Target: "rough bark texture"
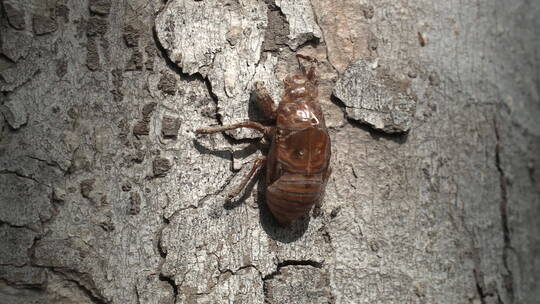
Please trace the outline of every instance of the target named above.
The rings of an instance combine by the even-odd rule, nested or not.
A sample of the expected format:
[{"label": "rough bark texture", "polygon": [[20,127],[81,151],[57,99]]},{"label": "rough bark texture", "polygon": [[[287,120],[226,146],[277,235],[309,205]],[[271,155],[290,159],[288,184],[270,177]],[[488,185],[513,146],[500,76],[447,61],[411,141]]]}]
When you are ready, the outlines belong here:
[{"label": "rough bark texture", "polygon": [[366,124],[376,129],[381,130],[387,133],[397,133],[409,131],[414,118],[416,102],[413,97],[407,95],[412,95],[409,84],[397,81],[388,76],[382,71],[377,71],[378,67],[378,62],[368,62],[360,59],[359,61],[351,64],[336,83],[333,92],[334,96],[343,102],[346,108],[346,115],[350,118]]},{"label": "rough bark texture", "polygon": [[[28,1],[2,0],[0,26],[0,303],[491,303],[534,303],[540,296],[540,124],[540,59],[539,55],[540,3],[533,1],[364,1],[184,0],[155,1],[69,0]],[[316,57],[322,103],[333,144],[332,172],[323,206],[304,221],[286,229],[276,225],[263,202],[264,181],[250,183],[242,197],[229,203],[223,198],[250,169],[250,162],[266,150],[255,132],[235,132],[195,138],[195,128],[259,118],[252,94],[254,81],[263,81],[278,101],[284,76],[301,70],[294,56],[296,52]],[[356,114],[354,106],[370,112],[376,123]],[[406,100],[405,109],[394,102]]]}]

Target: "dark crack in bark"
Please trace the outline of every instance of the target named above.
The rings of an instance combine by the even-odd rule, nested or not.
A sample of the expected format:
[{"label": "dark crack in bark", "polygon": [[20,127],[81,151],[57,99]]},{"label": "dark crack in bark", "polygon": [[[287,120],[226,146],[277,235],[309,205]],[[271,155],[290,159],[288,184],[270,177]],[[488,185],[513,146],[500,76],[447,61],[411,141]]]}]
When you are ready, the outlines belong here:
[{"label": "dark crack in bark", "polygon": [[[183,72],[181,68],[175,63],[171,60],[166,50],[159,41],[156,30],[155,25],[152,29],[152,38],[158,50],[158,56],[162,58],[168,68],[173,72],[178,75],[185,80],[197,80],[205,82],[205,78],[199,73],[196,73],[192,75]],[[212,92],[211,94],[212,98],[216,97],[212,96]]]},{"label": "dark crack in bark", "polygon": [[[172,215],[167,218],[164,216],[162,217],[163,223],[158,232],[158,240],[156,246],[162,260],[162,261],[159,267],[160,269],[165,261],[168,253],[166,249],[162,245],[163,231],[170,223],[171,219],[177,216],[181,212],[188,209],[196,209],[200,207],[202,203],[208,199],[213,196],[219,195],[229,184],[235,175],[233,173],[227,180],[219,189],[212,193],[206,195],[200,199],[198,201],[197,205],[192,205],[176,210]],[[181,283],[177,285],[173,277],[167,276],[160,272],[159,276],[159,280],[167,283],[172,286],[174,298],[174,303],[178,302],[177,301],[178,291],[178,286],[182,285]],[[253,265],[248,265],[237,270],[238,271]],[[226,269],[222,272],[219,268],[220,273],[228,272]],[[237,272],[231,272],[231,274],[235,274]]]},{"label": "dark crack in bark", "polygon": [[[387,133],[383,131],[374,128],[365,123],[360,122],[351,118],[346,115],[346,110],[347,106],[338,98],[332,94],[330,99],[332,103],[333,103],[342,109],[344,117],[348,123],[352,126],[363,130],[369,133],[372,138],[376,140],[384,139],[395,142],[399,144],[405,144],[408,138],[409,131],[399,133]],[[338,127],[338,129],[342,129],[345,125]]]},{"label": "dark crack in bark", "polygon": [[21,290],[29,290],[39,292],[41,293],[46,291],[46,289],[43,285],[39,284],[34,284],[14,283],[4,279],[0,279],[0,283],[2,283],[13,288]]},{"label": "dark crack in bark", "polygon": [[[277,276],[282,275],[282,269],[286,267],[304,266],[308,266],[320,270],[324,267],[324,263],[312,260],[285,260],[279,263],[278,263],[275,271],[265,276],[261,277],[263,284],[264,303],[275,303],[271,300],[272,296],[272,292],[270,288],[269,282]],[[327,296],[329,303],[335,303],[335,297],[333,293],[329,291]],[[328,281],[328,278],[324,279]]]},{"label": "dark crack in bark", "polygon": [[21,228],[25,228],[29,229],[33,231],[30,227],[27,226],[29,225],[16,225],[9,222],[0,220],[0,226],[5,225],[11,228],[15,228],[17,229]]},{"label": "dark crack in bark", "polygon": [[51,188],[51,186],[42,182],[31,176],[25,175],[17,171],[12,170],[8,170],[4,169],[5,170],[0,170],[0,174],[12,174],[18,176],[18,177],[30,180],[38,184]]},{"label": "dark crack in bark", "polygon": [[51,161],[43,159],[41,159],[35,156],[29,155],[27,155],[28,158],[41,162],[50,167],[56,168],[58,169],[65,174],[67,174],[67,169],[62,168],[56,161]]},{"label": "dark crack in bark", "polygon": [[[501,162],[501,139],[496,118],[494,121],[494,128],[496,140],[495,151],[495,165],[499,174],[500,188],[501,193],[500,210],[504,245],[503,250],[503,263],[506,273],[502,274],[505,289],[507,290],[510,301],[512,304],[514,301],[514,285],[512,272],[509,266],[509,254],[512,249],[508,219],[508,180]],[[502,302],[499,295],[499,302]]]},{"label": "dark crack in bark", "polygon": [[137,287],[135,284],[134,288],[134,292],[136,297],[136,303],[138,304],[142,303],[140,301],[140,295]]},{"label": "dark crack in bark", "polygon": [[[79,273],[75,271],[69,269],[65,269],[54,267],[49,267],[37,266],[42,267],[50,270],[64,279],[75,284],[93,303],[98,304],[108,304],[112,302],[106,299],[100,294],[98,290],[95,286],[89,287],[83,282],[81,282],[79,277],[84,274]],[[93,285],[93,282],[90,283]]]},{"label": "dark crack in bark", "polygon": [[477,268],[473,270],[476,288],[478,295],[479,295],[481,304],[486,304],[486,302],[485,298],[491,296],[493,296],[493,294],[486,291],[486,289],[484,280],[483,275],[480,271],[477,270],[478,266]]},{"label": "dark crack in bark", "polygon": [[167,283],[170,285],[173,291],[174,301],[173,303],[177,303],[178,291],[178,287],[174,279],[174,278],[166,276],[160,273],[159,278],[159,280]]},{"label": "dark crack in bark", "polygon": [[[218,110],[219,108],[219,101],[217,95],[213,92],[212,87],[210,80],[206,77],[207,78],[203,78],[202,80],[206,86],[209,94],[213,102],[215,103],[216,107],[215,117],[218,122],[219,125],[223,125],[222,118],[222,117]],[[199,75],[201,74],[196,74]]]},{"label": "dark crack in bark", "polygon": [[311,260],[286,260],[279,263],[278,263],[277,267],[275,271],[263,277],[262,276],[263,283],[274,278],[275,276],[280,274],[280,272],[281,268],[289,266],[310,266],[318,269],[322,269],[323,263]]},{"label": "dark crack in bark", "polygon": [[[162,235],[163,231],[170,223],[169,219],[162,217],[163,221],[163,225],[158,232],[158,238],[156,246],[161,258],[161,262],[159,268],[160,270],[167,257],[167,251],[162,245]],[[178,287],[173,277],[165,276],[165,275],[159,271],[159,280],[166,283],[170,285],[173,291],[174,300],[173,304],[177,302],[178,291]],[[139,296],[136,288],[137,298],[139,301]]]}]

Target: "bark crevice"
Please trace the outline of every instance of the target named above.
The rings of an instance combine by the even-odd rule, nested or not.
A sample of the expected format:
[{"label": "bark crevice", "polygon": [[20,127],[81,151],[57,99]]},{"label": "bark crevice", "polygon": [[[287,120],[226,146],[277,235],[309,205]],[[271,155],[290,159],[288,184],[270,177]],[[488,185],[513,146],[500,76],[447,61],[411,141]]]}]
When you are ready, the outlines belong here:
[{"label": "bark crevice", "polygon": [[24,174],[15,170],[3,169],[5,170],[0,170],[0,174],[12,174],[25,179],[30,180],[38,184],[51,188],[52,187],[48,184],[42,182],[35,178],[35,177],[27,175]]},{"label": "bark crevice", "polygon": [[508,205],[509,201],[508,196],[508,180],[501,159],[501,153],[502,149],[500,132],[497,119],[494,119],[494,130],[496,139],[495,148],[495,166],[499,174],[499,179],[500,195],[501,195],[499,208],[501,219],[503,238],[503,250],[502,254],[504,270],[507,272],[502,274],[504,286],[508,294],[511,303],[513,303],[514,297],[514,282],[511,268],[509,266],[509,255],[512,249],[508,216]]},{"label": "bark crevice", "polygon": [[174,302],[172,303],[177,303],[177,298],[179,293],[178,291],[178,287],[173,277],[166,276],[162,274],[159,275],[159,280],[165,282],[170,285],[173,291]]},{"label": "bark crevice", "polygon": [[[75,284],[93,303],[98,304],[108,304],[112,302],[107,299],[101,294],[99,290],[95,285],[90,275],[78,272],[72,269],[56,267],[46,266],[41,266],[37,265],[38,267],[47,269],[58,275],[67,281]],[[87,276],[87,279],[83,278]],[[89,282],[84,282],[86,280]]]}]

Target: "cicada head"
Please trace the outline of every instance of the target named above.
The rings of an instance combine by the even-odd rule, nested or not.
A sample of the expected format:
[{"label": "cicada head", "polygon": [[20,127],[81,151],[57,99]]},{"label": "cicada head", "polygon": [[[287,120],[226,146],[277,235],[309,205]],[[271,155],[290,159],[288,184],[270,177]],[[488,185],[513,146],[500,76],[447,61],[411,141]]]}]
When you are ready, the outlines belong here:
[{"label": "cicada head", "polygon": [[287,76],[284,81],[285,95],[289,95],[293,99],[298,99],[302,97],[305,97],[313,99],[317,98],[318,92],[317,87],[314,79],[309,79],[309,75],[301,74],[296,74]]}]

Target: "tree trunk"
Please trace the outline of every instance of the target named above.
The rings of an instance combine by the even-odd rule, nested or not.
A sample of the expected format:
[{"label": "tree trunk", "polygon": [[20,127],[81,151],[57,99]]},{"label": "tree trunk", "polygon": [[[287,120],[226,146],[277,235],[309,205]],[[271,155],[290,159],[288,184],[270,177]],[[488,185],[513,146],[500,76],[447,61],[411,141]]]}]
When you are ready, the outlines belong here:
[{"label": "tree trunk", "polygon": [[[468,1],[196,0],[145,1],[77,0],[20,1],[3,0],[0,39],[0,303],[523,303],[534,303],[540,296],[540,110],[539,3],[535,1]],[[322,206],[290,227],[279,227],[265,206],[263,174],[248,185],[242,197],[228,202],[225,198],[251,168],[251,161],[267,151],[268,145],[257,132],[243,130],[197,137],[194,129],[260,118],[253,95],[254,82],[262,81],[277,102],[282,94],[284,76],[303,70],[294,56],[298,53],[318,58],[319,95],[332,141],[332,172]]]}]

